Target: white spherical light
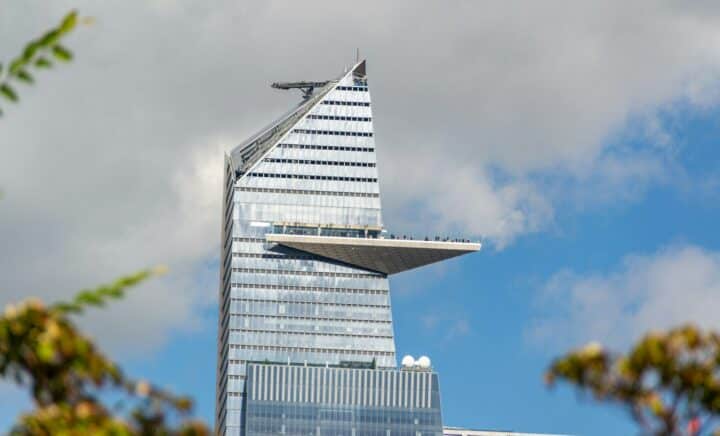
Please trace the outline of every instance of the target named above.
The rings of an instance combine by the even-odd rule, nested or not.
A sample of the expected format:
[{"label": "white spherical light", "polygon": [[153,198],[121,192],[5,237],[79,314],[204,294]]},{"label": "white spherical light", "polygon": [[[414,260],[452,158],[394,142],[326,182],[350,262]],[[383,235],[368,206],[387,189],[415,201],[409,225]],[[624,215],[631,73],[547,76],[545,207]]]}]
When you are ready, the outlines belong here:
[{"label": "white spherical light", "polygon": [[401,363],[403,367],[410,368],[408,367],[413,367],[415,364],[415,359],[410,355],[405,355],[402,359]]},{"label": "white spherical light", "polygon": [[416,361],[416,365],[421,368],[426,369],[430,368],[431,364],[431,363],[430,359],[426,356],[422,356]]}]

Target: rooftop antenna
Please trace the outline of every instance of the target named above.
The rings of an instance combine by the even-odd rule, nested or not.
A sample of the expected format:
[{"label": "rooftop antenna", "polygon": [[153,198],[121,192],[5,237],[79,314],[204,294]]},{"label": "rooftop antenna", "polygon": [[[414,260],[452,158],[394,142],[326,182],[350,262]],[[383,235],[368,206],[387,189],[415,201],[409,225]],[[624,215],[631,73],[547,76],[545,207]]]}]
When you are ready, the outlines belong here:
[{"label": "rooftop antenna", "polygon": [[355,62],[356,64],[359,63],[360,54],[359,53],[359,48],[356,48],[356,62]]}]

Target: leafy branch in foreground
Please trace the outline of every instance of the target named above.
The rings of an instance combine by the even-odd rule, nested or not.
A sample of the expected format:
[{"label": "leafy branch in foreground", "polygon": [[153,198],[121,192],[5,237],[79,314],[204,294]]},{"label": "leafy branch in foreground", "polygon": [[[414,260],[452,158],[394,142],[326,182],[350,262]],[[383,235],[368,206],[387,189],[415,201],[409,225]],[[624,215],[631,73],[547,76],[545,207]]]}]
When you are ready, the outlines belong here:
[{"label": "leafy branch in foreground", "polygon": [[[0,377],[13,380],[20,385],[29,387],[36,408],[33,412],[22,415],[17,424],[11,431],[12,435],[99,434],[134,435],[148,434],[169,435],[206,435],[210,433],[204,424],[186,418],[192,407],[192,401],[155,387],[144,381],[136,381],[126,377],[118,366],[102,354],[90,340],[79,332],[67,315],[82,312],[85,308],[102,305],[109,300],[121,298],[127,289],[165,270],[157,269],[143,271],[91,290],[81,291],[70,303],[60,303],[47,307],[38,299],[29,299],[16,306],[8,305],[0,321]],[[100,390],[109,386],[125,393],[135,406],[126,416],[119,415],[103,405],[97,396]],[[170,421],[171,416],[177,416],[174,426]]]},{"label": "leafy branch in foreground", "polygon": [[[33,84],[35,80],[31,71],[51,68],[56,61],[65,62],[72,61],[73,53],[61,44],[61,39],[72,31],[77,26],[78,21],[89,22],[89,19],[79,19],[76,11],[72,11],[65,16],[57,27],[51,29],[40,37],[29,42],[25,47],[22,53],[13,59],[5,66],[0,62],[0,96],[6,100],[14,103],[19,102],[19,98],[15,83]],[[0,116],[3,112],[0,107]]]},{"label": "leafy branch in foreground", "polygon": [[597,400],[617,403],[626,408],[639,426],[643,435],[672,436],[709,434],[720,435],[720,428],[710,429],[720,413],[720,334],[703,330],[688,324],[665,332],[648,333],[626,355],[612,354],[597,344],[590,344],[555,360],[546,373],[546,382],[552,386],[559,380],[574,385],[582,392],[589,392]]},{"label": "leafy branch in foreground", "polygon": [[69,302],[60,302],[53,305],[51,309],[59,313],[68,314],[72,313],[77,314],[82,313],[84,309],[91,306],[98,307],[104,306],[109,300],[113,299],[117,300],[123,298],[125,294],[125,290],[140,283],[153,275],[159,275],[166,272],[167,268],[163,266],[150,270],[144,270],[118,279],[114,282],[110,284],[104,285],[92,290],[82,290]]}]

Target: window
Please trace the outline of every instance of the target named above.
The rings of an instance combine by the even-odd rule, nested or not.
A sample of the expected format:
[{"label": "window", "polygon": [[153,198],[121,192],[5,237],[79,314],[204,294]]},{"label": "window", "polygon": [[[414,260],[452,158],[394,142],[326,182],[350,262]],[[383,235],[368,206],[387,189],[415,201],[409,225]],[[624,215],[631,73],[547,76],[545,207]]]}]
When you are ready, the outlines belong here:
[{"label": "window", "polygon": [[324,130],[302,129],[295,129],[291,132],[295,133],[306,134],[324,135],[345,136],[351,136],[372,137],[374,133],[370,132],[364,132],[342,131],[328,131]]},{"label": "window", "polygon": [[321,115],[311,114],[306,117],[307,119],[330,120],[348,121],[369,122],[373,121],[371,117],[346,116],[332,115]]},{"label": "window", "polygon": [[374,167],[377,165],[373,162],[366,162],[344,161],[311,160],[297,159],[271,158],[264,159],[265,162],[276,163],[304,164],[309,165],[322,165],[345,166],[370,167]]},{"label": "window", "polygon": [[321,104],[331,105],[350,106],[362,106],[369,107],[371,103],[367,102],[362,102],[346,101],[326,100],[321,102]]},{"label": "window", "polygon": [[298,179],[321,180],[346,181],[353,182],[362,182],[377,183],[377,178],[349,177],[334,176],[314,175],[289,174],[277,173],[249,173],[247,177],[260,177],[281,178]]},{"label": "window", "polygon": [[377,193],[350,192],[330,191],[308,190],[285,189],[277,188],[240,187],[235,189],[238,191],[247,192],[283,193],[293,194],[316,195],[340,196],[359,197],[364,197],[379,198],[379,194]]},{"label": "window", "polygon": [[311,149],[321,150],[338,151],[346,151],[369,152],[375,152],[374,148],[366,147],[339,146],[320,145],[308,144],[297,144],[283,143],[278,145],[278,147],[283,148]]},{"label": "window", "polygon": [[368,90],[367,86],[338,86],[337,85],[336,90],[349,91],[354,91],[367,92]]}]

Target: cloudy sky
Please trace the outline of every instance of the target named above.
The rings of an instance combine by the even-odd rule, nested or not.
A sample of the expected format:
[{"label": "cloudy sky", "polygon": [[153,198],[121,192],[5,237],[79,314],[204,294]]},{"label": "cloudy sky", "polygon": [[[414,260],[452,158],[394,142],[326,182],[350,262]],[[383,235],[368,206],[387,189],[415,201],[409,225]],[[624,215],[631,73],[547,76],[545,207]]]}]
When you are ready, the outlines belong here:
[{"label": "cloudy sky", "polygon": [[[56,23],[71,7],[96,21],[77,30],[66,42],[76,55],[74,63],[38,75],[36,87],[20,89],[21,104],[3,107],[6,114],[0,121],[0,251],[0,305],[34,294],[52,300],[142,267],[167,263],[172,272],[137,289],[127,300],[80,320],[135,375],[151,377],[176,390],[196,394],[199,414],[210,421],[213,410],[221,164],[223,153],[297,102],[298,95],[269,89],[272,81],[333,78],[354,61],[356,48],[368,61],[386,226],[397,233],[464,235],[484,240],[484,252],[393,278],[398,353],[429,354],[441,375],[445,422],[450,425],[602,435],[631,433],[624,414],[579,400],[568,390],[546,391],[540,378],[551,357],[586,340],[598,340],[620,349],[644,331],[690,320],[719,328],[720,290],[720,150],[717,146],[720,93],[720,5],[716,2],[449,1],[199,2],[169,0],[85,2],[0,0],[0,60],[14,56],[28,40]],[[10,387],[0,385],[0,425],[6,427],[27,400]]]}]

